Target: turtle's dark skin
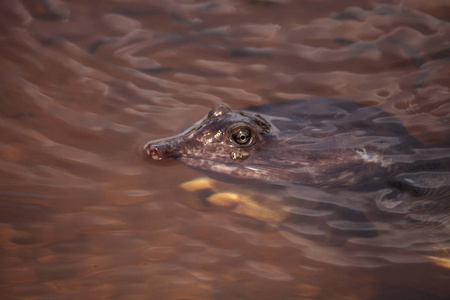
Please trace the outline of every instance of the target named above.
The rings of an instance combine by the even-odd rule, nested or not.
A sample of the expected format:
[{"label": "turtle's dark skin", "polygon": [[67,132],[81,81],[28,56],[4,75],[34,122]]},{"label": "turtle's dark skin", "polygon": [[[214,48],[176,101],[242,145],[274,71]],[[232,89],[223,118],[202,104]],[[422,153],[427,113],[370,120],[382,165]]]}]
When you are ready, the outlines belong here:
[{"label": "turtle's dark skin", "polygon": [[148,155],[155,160],[174,158],[191,167],[205,172],[209,175],[238,180],[249,180],[277,184],[289,183],[314,186],[325,188],[358,188],[377,185],[377,183],[392,181],[395,176],[404,172],[416,172],[429,169],[449,171],[449,149],[441,148],[425,147],[409,135],[398,119],[388,115],[379,108],[364,106],[345,100],[325,98],[310,98],[303,100],[296,100],[258,106],[243,110],[231,111],[226,105],[217,105],[205,118],[186,130],[172,137],[148,142],[145,146]]}]

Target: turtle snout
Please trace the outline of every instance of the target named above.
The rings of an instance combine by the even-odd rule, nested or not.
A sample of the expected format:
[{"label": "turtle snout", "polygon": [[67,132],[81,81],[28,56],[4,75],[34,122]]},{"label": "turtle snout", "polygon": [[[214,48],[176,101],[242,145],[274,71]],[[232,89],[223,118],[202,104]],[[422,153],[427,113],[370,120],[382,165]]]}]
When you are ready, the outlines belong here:
[{"label": "turtle snout", "polygon": [[144,146],[147,156],[151,157],[154,160],[162,160],[168,158],[176,158],[180,156],[180,146],[170,142],[149,142]]}]

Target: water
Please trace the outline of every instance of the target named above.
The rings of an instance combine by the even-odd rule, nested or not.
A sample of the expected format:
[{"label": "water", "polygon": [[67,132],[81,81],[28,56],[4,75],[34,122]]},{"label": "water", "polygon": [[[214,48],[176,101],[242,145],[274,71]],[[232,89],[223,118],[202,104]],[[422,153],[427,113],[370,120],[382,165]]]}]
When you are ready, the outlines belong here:
[{"label": "water", "polygon": [[[450,7],[447,1],[214,1],[26,1],[10,0],[0,3],[0,83],[0,285],[4,299],[442,299],[450,296],[448,211],[418,214],[418,227],[378,218],[376,207],[383,190],[368,193],[344,191],[336,194],[295,185],[280,193],[269,188],[262,199],[251,187],[217,184],[217,190],[255,197],[261,206],[284,212],[288,218],[271,219],[205,203],[203,193],[185,191],[180,185],[202,175],[175,162],[152,164],[137,149],[147,140],[171,135],[203,117],[216,104],[225,103],[234,109],[307,96],[321,96],[342,98],[369,105],[376,105],[400,119],[411,134],[423,143],[449,146],[449,92]],[[355,204],[365,214],[366,222],[336,217],[338,210]],[[364,233],[366,226],[376,226],[376,234],[368,238]],[[424,188],[433,188],[425,180]]]}]

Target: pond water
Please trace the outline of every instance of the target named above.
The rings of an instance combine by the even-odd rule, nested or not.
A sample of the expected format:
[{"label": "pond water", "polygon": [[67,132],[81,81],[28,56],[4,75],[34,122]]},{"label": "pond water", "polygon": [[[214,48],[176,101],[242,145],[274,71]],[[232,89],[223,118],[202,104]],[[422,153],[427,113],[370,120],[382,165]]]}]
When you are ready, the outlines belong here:
[{"label": "pond water", "polygon": [[[324,191],[313,187],[293,186],[283,189],[237,185],[195,179],[204,175],[175,161],[153,163],[140,151],[145,141],[172,135],[203,117],[214,106],[222,102],[234,109],[313,96],[342,98],[365,105],[378,106],[401,121],[412,136],[426,145],[450,148],[450,3],[446,0],[347,0],[343,1],[247,0],[196,1],[192,0],[100,0],[9,0],[0,2],[0,289],[4,299],[446,299],[450,298],[450,226],[448,170],[444,170],[436,193],[436,181],[423,181],[422,201],[439,200],[442,205],[424,214],[393,214],[386,220],[377,215],[377,200],[387,191]],[[205,203],[204,189],[193,189],[195,182],[212,186],[207,193],[230,192],[246,198],[243,211]],[[339,218],[342,208],[360,212],[364,219]]]}]

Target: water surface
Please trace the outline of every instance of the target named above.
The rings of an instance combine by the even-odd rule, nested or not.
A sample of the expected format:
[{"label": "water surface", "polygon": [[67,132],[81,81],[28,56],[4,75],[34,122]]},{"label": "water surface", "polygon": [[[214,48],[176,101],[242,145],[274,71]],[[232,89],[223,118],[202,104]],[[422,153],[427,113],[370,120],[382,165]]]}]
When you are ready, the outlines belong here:
[{"label": "water surface", "polygon": [[[377,202],[387,190],[364,192],[329,192],[294,185],[280,192],[266,187],[262,198],[251,187],[219,184],[218,190],[249,195],[287,217],[272,220],[206,204],[202,194],[187,191],[179,186],[202,175],[175,162],[154,165],[137,150],[147,140],[171,135],[203,117],[215,105],[223,102],[234,109],[311,96],[336,97],[379,107],[401,120],[411,135],[426,145],[448,147],[450,143],[450,67],[450,7],[448,1],[330,1],[263,0],[259,1],[96,1],[10,0],[0,3],[0,270],[0,286],[5,299],[442,299],[450,297],[449,244],[449,212],[445,209],[405,216],[404,211],[381,219],[376,212],[389,210]],[[423,200],[440,198],[448,208],[448,190],[435,189],[425,180]]]}]

